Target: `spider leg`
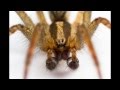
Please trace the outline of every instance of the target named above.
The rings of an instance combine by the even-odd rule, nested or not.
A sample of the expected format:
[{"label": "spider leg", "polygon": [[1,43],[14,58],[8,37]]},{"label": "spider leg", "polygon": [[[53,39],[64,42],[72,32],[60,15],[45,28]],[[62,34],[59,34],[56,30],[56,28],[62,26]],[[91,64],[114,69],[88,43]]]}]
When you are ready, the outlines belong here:
[{"label": "spider leg", "polygon": [[90,20],[91,18],[92,11],[87,11],[81,12],[79,11],[77,15],[77,17],[74,23],[75,24],[77,25],[79,22],[79,26],[80,25],[84,24],[88,29],[89,27],[89,32],[91,37],[92,36],[94,32],[100,23],[101,23],[106,26],[106,27],[111,28],[111,24],[106,18],[102,18],[102,17],[97,18],[91,22]]},{"label": "spider leg", "polygon": [[78,27],[79,34],[80,32],[83,39],[87,45],[93,58],[95,65],[96,66],[99,77],[99,78],[103,78],[102,77],[101,73],[98,59],[95,51],[92,43],[90,39],[90,38],[87,28],[83,25],[82,25]]},{"label": "spider leg", "polygon": [[47,55],[48,59],[46,61],[46,67],[50,70],[56,69],[54,68],[56,67],[58,63],[58,59],[57,61],[56,57],[52,57],[53,51],[54,50],[50,49],[47,51]]},{"label": "spider leg", "polygon": [[34,49],[36,46],[39,40],[38,40],[40,36],[40,33],[42,29],[39,24],[35,27],[35,29],[33,33],[32,38],[30,43],[30,47],[29,47],[26,59],[25,66],[24,75],[24,79],[26,79],[28,72],[29,67],[31,62],[34,50]]},{"label": "spider leg", "polygon": [[[72,25],[71,34],[71,36],[75,36],[77,32],[76,30],[79,25],[83,25],[84,24],[87,28],[90,24],[91,15],[91,11],[78,11],[76,18]],[[79,36],[79,35],[78,34],[78,36]]]},{"label": "spider leg", "polygon": [[88,29],[90,35],[92,36],[95,31],[100,23],[101,23],[110,29],[111,29],[111,23],[105,18],[100,17],[98,18],[97,18],[91,22],[89,26],[88,27],[89,31]]},{"label": "spider leg", "polygon": [[46,20],[44,15],[43,11],[38,11],[36,12],[39,19],[41,25],[43,26],[44,30],[45,33],[43,33],[44,35],[49,36],[50,36],[49,28],[48,30],[49,25]]},{"label": "spider leg", "polygon": [[[90,51],[94,60],[95,64],[97,68],[97,73],[98,71],[99,78],[102,78],[102,75],[101,75],[99,63],[95,52],[94,48],[90,39],[96,29],[100,23],[101,23],[108,27],[109,28],[111,28],[111,24],[110,23],[107,19],[103,18],[101,18],[101,17],[94,20],[95,21],[90,22],[91,15],[91,11],[86,11],[83,13],[78,12],[77,17],[75,21],[72,26],[73,26],[73,30],[71,31],[74,33],[71,33],[71,36],[75,36],[75,34],[79,34],[77,36],[81,38],[82,37],[86,44],[87,44]],[[74,31],[77,30],[79,31]],[[82,35],[79,35],[80,34]]]},{"label": "spider leg", "polygon": [[45,24],[47,24],[47,22],[44,15],[43,11],[37,11],[37,15],[40,21],[40,23]]},{"label": "spider leg", "polygon": [[76,69],[79,65],[79,62],[76,56],[76,51],[78,48],[79,50],[81,46],[80,45],[79,39],[79,35],[76,35],[80,33],[76,33],[79,31],[77,31],[77,27],[82,24],[83,24],[83,17],[84,13],[79,11],[75,20],[72,25],[71,31],[71,35],[70,36],[67,43],[68,45],[69,47],[70,45],[70,52],[72,53],[72,57],[68,58],[67,62],[68,66],[72,69]]},{"label": "spider leg", "polygon": [[67,61],[68,66],[72,69],[77,69],[79,65],[79,61],[77,57],[76,56],[76,49],[75,48],[71,48],[70,51],[72,53],[72,57],[69,57]]},{"label": "spider leg", "polygon": [[20,18],[21,18],[24,23],[26,27],[31,28],[29,29],[33,30],[35,26],[34,24],[28,15],[23,11],[16,11],[16,12]]},{"label": "spider leg", "polygon": [[25,25],[19,24],[15,25],[11,27],[10,27],[9,31],[9,35],[13,34],[14,33],[18,30],[22,32],[29,40],[31,39],[34,28],[34,25],[30,18],[31,17],[27,17],[29,16],[23,11],[16,11],[16,12],[22,20],[23,21]]},{"label": "spider leg", "polygon": [[91,15],[92,11],[85,11],[83,15],[83,22],[86,27],[88,27],[90,25]]},{"label": "spider leg", "polygon": [[14,34],[17,30],[21,30],[22,28],[21,29],[22,25],[20,24],[16,25],[15,25],[11,27],[10,27],[9,31],[9,35],[10,35]]},{"label": "spider leg", "polygon": [[26,37],[27,39],[31,40],[32,35],[33,31],[34,30],[31,30],[25,26],[21,24],[16,24],[18,25],[15,25],[11,27],[10,27],[9,31],[9,35],[10,35],[14,34],[17,30],[21,31]]},{"label": "spider leg", "polygon": [[77,14],[76,18],[73,24],[78,24],[79,22],[80,25],[83,24],[83,18],[84,12],[79,11]]}]

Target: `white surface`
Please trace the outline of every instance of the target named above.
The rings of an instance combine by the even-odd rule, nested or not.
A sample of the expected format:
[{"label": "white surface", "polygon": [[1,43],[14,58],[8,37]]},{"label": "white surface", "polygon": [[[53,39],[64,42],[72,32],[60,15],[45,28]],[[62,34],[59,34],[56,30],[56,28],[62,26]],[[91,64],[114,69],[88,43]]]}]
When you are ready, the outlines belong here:
[{"label": "white surface", "polygon": [[[86,46],[82,49],[83,50],[77,52],[77,56],[79,60],[80,65],[78,69],[73,71],[74,70],[69,69],[65,61],[61,61],[58,65],[56,69],[52,71],[50,71],[47,69],[45,64],[47,57],[46,53],[38,49],[36,49],[33,58],[29,71],[28,78],[31,79],[98,79],[98,75],[97,75],[95,66],[94,65],[93,60]],[[27,50],[29,45],[29,41],[25,38],[21,32],[17,31],[15,34],[10,36],[10,41],[9,43],[10,47],[9,54],[10,52],[9,67],[9,78],[12,79],[22,79],[23,75],[25,58]],[[92,38],[93,43],[100,63],[102,74],[104,79],[110,79],[111,77],[111,30],[110,30],[101,24],[100,24],[93,37]],[[91,20],[95,19],[97,17],[104,17],[111,21],[111,12],[107,11],[95,11],[92,13],[92,17]],[[9,14],[10,18],[10,26],[21,23],[22,25],[23,23],[14,11],[10,11]],[[27,11],[28,15],[31,17],[35,24],[38,22],[37,16],[36,15],[34,11],[30,12],[31,11]],[[75,15],[77,12],[72,12],[71,21],[71,23],[74,19]],[[50,19],[49,19],[47,14],[45,14],[47,17],[48,22],[50,22]]]}]

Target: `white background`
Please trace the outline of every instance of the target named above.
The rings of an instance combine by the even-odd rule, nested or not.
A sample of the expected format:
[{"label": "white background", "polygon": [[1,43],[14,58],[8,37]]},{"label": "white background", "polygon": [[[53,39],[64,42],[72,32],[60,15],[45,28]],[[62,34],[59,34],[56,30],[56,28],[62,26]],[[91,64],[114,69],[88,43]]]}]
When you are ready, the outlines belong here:
[{"label": "white background", "polygon": [[[87,47],[85,46],[81,51],[77,51],[77,56],[79,60],[80,65],[78,69],[73,71],[74,70],[70,70],[65,61],[62,60],[58,65],[56,69],[52,71],[49,71],[46,67],[46,61],[47,57],[46,53],[36,48],[31,65],[30,70],[29,68],[28,78],[31,79],[98,79],[98,75],[97,75],[95,66],[94,65],[93,59],[92,59]],[[10,52],[9,61],[9,78],[12,79],[21,79],[23,78],[24,66],[25,59],[27,51],[29,44],[29,42],[25,37],[20,31],[17,31],[17,32],[9,37],[10,40],[9,45],[9,54]],[[99,59],[101,70],[102,71],[103,79],[111,79],[111,30],[110,30],[106,27],[104,25],[100,24],[95,33],[93,37],[92,36],[92,41],[94,45],[97,55]],[[22,25],[23,23],[18,16],[14,11],[10,11],[9,14],[9,27],[13,25],[21,23]],[[92,20],[98,17],[104,17],[111,21],[111,12],[109,11],[93,11],[91,20]],[[27,11],[27,13],[32,19],[35,24],[39,23],[35,12],[33,11]],[[75,18],[77,12],[72,12],[70,18],[70,22],[72,22]],[[44,12],[47,20],[49,20],[48,21],[50,25],[50,20],[47,13],[48,12]]]}]

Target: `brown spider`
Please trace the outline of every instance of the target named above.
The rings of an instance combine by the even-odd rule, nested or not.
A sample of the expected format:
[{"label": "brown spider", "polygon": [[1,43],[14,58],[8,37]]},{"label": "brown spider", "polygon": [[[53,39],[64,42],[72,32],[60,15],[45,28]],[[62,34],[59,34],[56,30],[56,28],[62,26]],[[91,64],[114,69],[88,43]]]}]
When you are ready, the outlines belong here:
[{"label": "brown spider", "polygon": [[[96,55],[94,48],[91,41],[91,37],[92,37],[94,32],[100,23],[104,24],[106,26],[111,29],[111,25],[109,21],[106,19],[101,17],[97,18],[91,22],[90,23],[91,15],[91,11],[78,12],[77,16],[73,24],[70,24],[68,21],[68,12],[66,11],[50,11],[49,13],[52,23],[51,25],[48,24],[43,13],[43,11],[37,11],[38,18],[40,19],[40,23],[39,23],[36,25],[34,25],[30,18],[27,15],[24,11],[16,11],[16,12],[22,20],[23,21],[25,25],[18,24],[11,27],[10,28],[9,33],[10,35],[14,33],[15,31],[19,30],[25,35],[27,39],[31,41],[30,44],[30,46],[27,54],[26,61],[25,65],[24,78],[27,78],[27,75],[29,67],[33,53],[34,49],[36,46],[41,47],[39,48],[47,53],[48,60],[47,58],[46,63],[46,67],[50,70],[56,69],[55,68],[59,61],[63,59],[67,61],[68,66],[72,69],[74,69],[78,68],[79,64],[79,62],[76,56],[76,51],[82,49],[82,48],[85,42],[86,43],[90,51],[96,66],[99,77],[100,78],[102,78],[101,71],[100,73],[100,68],[97,56]],[[69,55],[71,52],[72,56],[70,58]],[[54,53],[54,58],[53,56]]]}]

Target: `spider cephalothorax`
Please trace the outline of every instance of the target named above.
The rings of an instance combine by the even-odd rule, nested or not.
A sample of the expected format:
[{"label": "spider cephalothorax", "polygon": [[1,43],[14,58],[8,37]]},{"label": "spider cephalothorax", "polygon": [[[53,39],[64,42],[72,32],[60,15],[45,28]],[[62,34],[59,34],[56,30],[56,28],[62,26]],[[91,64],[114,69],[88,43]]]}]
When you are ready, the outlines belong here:
[{"label": "spider cephalothorax", "polygon": [[50,25],[50,30],[51,36],[54,40],[56,45],[56,48],[54,48],[54,53],[57,61],[58,60],[63,60],[61,59],[67,60],[69,56],[69,46],[67,46],[68,39],[70,35],[71,30],[71,26],[68,22],[64,21],[56,21]]},{"label": "spider cephalothorax", "polygon": [[[91,11],[87,11],[81,12],[79,11],[75,20],[71,25],[69,22],[68,11],[49,11],[49,15],[51,19],[52,22],[51,25],[48,24],[44,16],[43,11],[37,11],[37,14],[40,21],[41,22],[36,25],[34,25],[34,24],[24,11],[16,11],[16,12],[23,21],[25,25],[22,25],[20,24],[12,26],[9,31],[10,35],[16,31],[16,30],[20,30],[26,37],[29,41],[30,39],[30,46],[27,54],[24,73],[24,78],[26,78],[28,71],[28,70],[33,53],[34,49],[36,46],[41,47],[39,48],[47,53],[46,67],[51,70],[53,70],[57,65],[59,61],[63,59],[66,60],[66,61],[68,65],[71,69],[75,69],[79,66],[79,62],[76,56],[76,51],[81,49],[85,42],[85,45],[86,43],[90,51],[96,66],[98,73],[99,77],[102,78],[101,74],[98,60],[94,49],[91,41],[91,37],[98,26],[101,23],[108,27],[109,28],[111,28],[111,24],[110,23],[107,19],[100,17],[92,21],[92,22],[90,21],[91,17]],[[70,55],[71,52],[71,57]]]},{"label": "spider cephalothorax", "polygon": [[[47,68],[51,69],[51,70],[55,68],[59,60],[63,60],[61,59],[67,60],[68,63],[67,64],[73,69],[77,68],[79,64],[78,65],[78,61],[76,57],[75,59],[77,60],[73,61],[76,63],[72,63],[72,67],[70,64],[70,61],[68,61],[72,58],[69,57],[70,49],[69,44],[68,46],[69,42],[69,39],[71,35],[71,25],[67,20],[65,17],[65,16],[67,12],[65,11],[60,11],[62,12],[58,11],[54,11],[49,13],[53,15],[51,15],[51,20],[53,20],[53,22],[50,26],[50,33],[51,37],[54,41],[54,43],[56,47],[54,47],[53,52],[55,56],[54,58],[50,58],[51,60],[48,59],[46,63],[47,67]],[[52,19],[53,17],[54,19],[54,20]],[[76,48],[75,45],[74,48]]]}]

